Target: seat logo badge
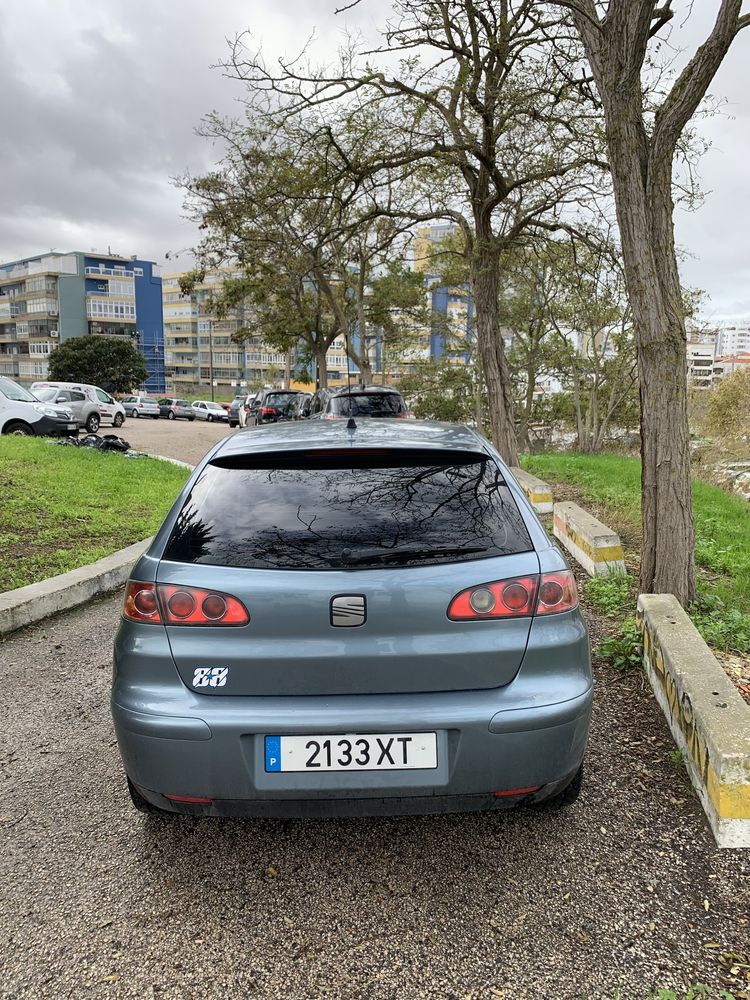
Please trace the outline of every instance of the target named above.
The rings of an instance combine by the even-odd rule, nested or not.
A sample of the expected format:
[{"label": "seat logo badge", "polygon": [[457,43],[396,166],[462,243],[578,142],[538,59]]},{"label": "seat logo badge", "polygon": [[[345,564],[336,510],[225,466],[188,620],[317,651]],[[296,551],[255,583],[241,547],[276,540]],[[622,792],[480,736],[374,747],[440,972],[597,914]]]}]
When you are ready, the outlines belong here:
[{"label": "seat logo badge", "polygon": [[331,598],[330,608],[330,618],[332,626],[341,627],[357,627],[363,625],[366,620],[366,601],[364,595],[342,595]]},{"label": "seat logo badge", "polygon": [[194,669],[193,682],[193,686],[198,688],[203,687],[224,687],[227,683],[229,667],[199,667]]}]

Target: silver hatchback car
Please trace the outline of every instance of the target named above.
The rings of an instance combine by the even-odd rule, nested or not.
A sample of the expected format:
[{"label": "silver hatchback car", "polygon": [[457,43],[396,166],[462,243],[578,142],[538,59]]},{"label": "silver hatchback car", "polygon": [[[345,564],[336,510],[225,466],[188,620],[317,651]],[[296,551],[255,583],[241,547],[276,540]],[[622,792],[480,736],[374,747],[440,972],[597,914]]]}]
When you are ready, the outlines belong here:
[{"label": "silver hatchback car", "polygon": [[115,643],[112,713],[133,803],[143,811],[265,816],[360,815],[482,810],[545,800],[573,802],[580,788],[592,703],[589,643],[572,573],[504,464],[486,440],[462,425],[395,420],[350,422],[288,422],[223,439],[198,465],[127,584],[123,617]]}]

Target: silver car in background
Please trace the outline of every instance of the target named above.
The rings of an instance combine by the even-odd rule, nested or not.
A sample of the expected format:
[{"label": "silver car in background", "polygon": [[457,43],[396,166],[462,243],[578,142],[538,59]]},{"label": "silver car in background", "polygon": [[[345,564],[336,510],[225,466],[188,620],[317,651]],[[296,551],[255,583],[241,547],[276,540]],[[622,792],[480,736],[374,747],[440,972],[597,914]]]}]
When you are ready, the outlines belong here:
[{"label": "silver car in background", "polygon": [[135,419],[142,417],[150,417],[157,420],[160,416],[160,408],[156,399],[147,395],[131,395],[121,398],[120,402],[124,408],[126,415]]},{"label": "silver car in background", "polygon": [[197,400],[192,403],[191,409],[197,419],[204,420],[208,422],[221,421],[229,423],[229,413],[218,403],[213,401]]},{"label": "silver car in background", "polygon": [[171,420],[182,418],[192,421],[195,420],[195,415],[188,400],[174,397],[164,397],[157,400],[159,407],[161,416]]},{"label": "silver car in background", "polygon": [[460,424],[389,420],[287,422],[225,438],[197,466],[144,557],[133,568],[115,646],[112,703],[114,724],[133,802],[139,809],[224,815],[282,816],[390,814],[492,809],[528,802],[572,803],[580,790],[592,703],[589,643],[572,573],[508,470],[486,440]]},{"label": "silver car in background", "polygon": [[121,427],[125,419],[125,411],[122,405],[109,394],[99,387],[90,384],[58,381],[39,381],[32,384],[31,390],[40,400],[65,407],[72,411],[80,427],[84,427],[89,433],[96,433],[102,423],[111,423],[114,428]]}]

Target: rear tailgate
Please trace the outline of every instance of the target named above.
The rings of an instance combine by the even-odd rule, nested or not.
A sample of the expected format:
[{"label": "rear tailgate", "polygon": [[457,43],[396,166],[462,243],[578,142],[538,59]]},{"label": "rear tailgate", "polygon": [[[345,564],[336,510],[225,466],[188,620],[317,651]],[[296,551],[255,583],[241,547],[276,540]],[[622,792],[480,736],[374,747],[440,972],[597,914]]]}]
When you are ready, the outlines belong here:
[{"label": "rear tailgate", "polygon": [[[502,620],[450,621],[446,609],[458,591],[486,582],[539,573],[539,562],[519,512],[497,466],[485,455],[446,452],[414,453],[364,450],[341,457],[331,452],[238,456],[206,466],[177,520],[158,569],[157,583],[214,590],[239,598],[250,613],[250,624],[238,627],[166,625],[173,656],[184,683],[208,695],[319,695],[446,691],[499,687],[514,679],[526,648],[531,618],[514,616]],[[194,684],[208,668],[227,668],[226,681],[220,688]]]}]

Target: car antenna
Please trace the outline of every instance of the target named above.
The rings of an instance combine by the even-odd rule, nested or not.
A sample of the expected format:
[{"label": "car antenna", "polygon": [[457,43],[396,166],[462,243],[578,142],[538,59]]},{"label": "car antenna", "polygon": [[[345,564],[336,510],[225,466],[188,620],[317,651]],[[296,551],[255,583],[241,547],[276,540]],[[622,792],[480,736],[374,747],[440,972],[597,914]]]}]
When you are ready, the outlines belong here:
[{"label": "car antenna", "polygon": [[353,417],[349,417],[346,427],[347,431],[353,432],[357,430],[357,425]]}]

